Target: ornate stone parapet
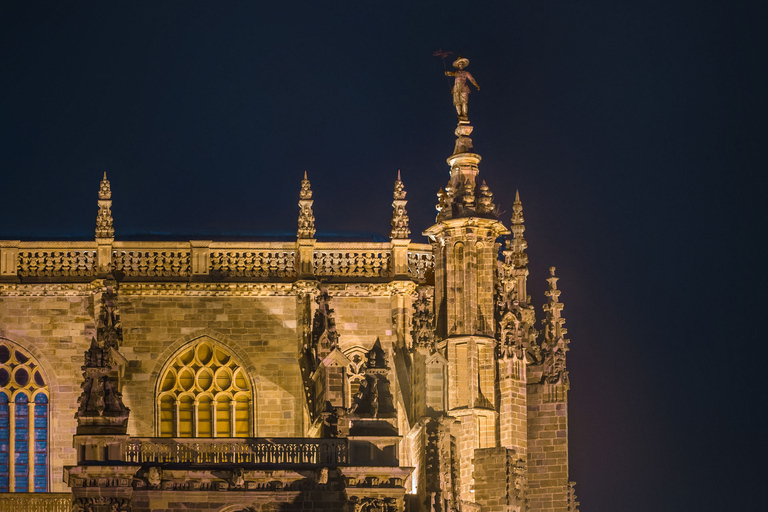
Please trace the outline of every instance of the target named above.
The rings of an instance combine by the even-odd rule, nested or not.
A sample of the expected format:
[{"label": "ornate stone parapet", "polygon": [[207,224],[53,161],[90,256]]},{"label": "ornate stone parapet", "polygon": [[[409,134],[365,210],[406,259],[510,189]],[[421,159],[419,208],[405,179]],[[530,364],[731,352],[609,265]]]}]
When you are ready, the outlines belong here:
[{"label": "ornate stone parapet", "polygon": [[0,510],[4,511],[23,512],[71,512],[72,508],[71,493],[0,493]]},{"label": "ornate stone parapet", "polygon": [[192,276],[202,276],[209,275],[210,259],[210,246],[213,241],[207,240],[192,240],[190,243],[190,254],[191,272]]},{"label": "ornate stone parapet", "polygon": [[0,278],[15,278],[17,275],[17,265],[19,254],[19,247],[20,241],[16,240],[8,240],[4,241],[0,241]]}]

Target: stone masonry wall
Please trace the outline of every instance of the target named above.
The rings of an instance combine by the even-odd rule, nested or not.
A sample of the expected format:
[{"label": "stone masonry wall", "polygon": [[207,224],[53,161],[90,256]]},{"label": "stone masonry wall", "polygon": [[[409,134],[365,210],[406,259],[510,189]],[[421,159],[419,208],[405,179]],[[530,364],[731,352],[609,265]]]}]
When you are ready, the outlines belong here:
[{"label": "stone masonry wall", "polygon": [[568,477],[567,428],[567,402],[545,403],[544,398],[544,386],[539,384],[530,384],[528,388],[529,403],[528,408],[528,430],[529,434],[528,449],[528,478],[530,509],[539,512],[567,512]]},{"label": "stone masonry wall", "polygon": [[500,442],[501,446],[514,449],[520,457],[525,458],[527,453],[528,437],[527,404],[525,374],[525,362],[512,358],[505,358],[498,361],[499,375],[499,420]]},{"label": "stone masonry wall", "polygon": [[124,340],[120,351],[129,362],[124,377],[123,396],[125,404],[131,408],[128,435],[145,437],[159,435],[155,429],[155,390],[163,369],[172,356],[201,336],[212,338],[229,349],[247,370],[255,388],[255,435],[262,437],[290,437],[303,435],[301,407],[303,394],[298,358],[299,351],[296,330],[296,301],[294,296],[264,297],[206,297],[133,295],[129,288],[118,293]]},{"label": "stone masonry wall", "polygon": [[41,366],[46,378],[50,395],[49,418],[49,458],[50,492],[64,492],[69,491],[62,479],[63,466],[75,463],[75,452],[72,446],[72,439],[77,425],[74,416],[81,390],[83,357],[90,344],[90,338],[95,335],[92,298],[85,285],[77,285],[64,296],[0,296],[0,338],[5,338],[18,345],[33,355]]},{"label": "stone masonry wall", "polygon": [[475,482],[474,486],[476,503],[481,507],[482,512],[509,512],[513,499],[511,487],[514,483],[511,473],[515,451],[501,447],[493,448],[479,449],[475,451],[474,464],[475,469],[474,476]]},{"label": "stone masonry wall", "polygon": [[392,322],[392,306],[389,294],[382,293],[378,296],[348,296],[338,295],[335,291],[331,290],[332,301],[331,306],[335,311],[336,325],[339,336],[339,342],[342,352],[358,344],[370,349],[373,345],[378,337],[385,352],[389,352],[396,338]]}]

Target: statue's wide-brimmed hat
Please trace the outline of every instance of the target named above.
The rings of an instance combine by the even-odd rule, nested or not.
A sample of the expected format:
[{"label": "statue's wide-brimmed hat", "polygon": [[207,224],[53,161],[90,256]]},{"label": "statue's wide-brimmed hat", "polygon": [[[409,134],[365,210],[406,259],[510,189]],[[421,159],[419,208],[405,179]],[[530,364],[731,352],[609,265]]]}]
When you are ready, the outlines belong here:
[{"label": "statue's wide-brimmed hat", "polygon": [[453,66],[456,68],[465,67],[469,64],[469,60],[463,57],[459,57],[456,61],[453,62]]}]

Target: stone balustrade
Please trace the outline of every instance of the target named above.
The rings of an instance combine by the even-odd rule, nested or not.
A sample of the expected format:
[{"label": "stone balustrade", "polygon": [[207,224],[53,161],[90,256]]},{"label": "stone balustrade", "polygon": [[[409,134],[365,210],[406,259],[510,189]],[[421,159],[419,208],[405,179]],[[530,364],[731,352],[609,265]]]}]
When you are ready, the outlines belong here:
[{"label": "stone balustrade", "polygon": [[178,438],[131,438],[126,445],[125,461],[129,463],[148,464],[198,464],[202,465],[239,464],[301,466],[335,466],[347,464],[347,456],[348,448],[346,439],[274,438],[228,438],[224,439]]},{"label": "stone balustrade", "polygon": [[71,493],[0,493],[0,511],[25,512],[70,512],[72,507]]},{"label": "stone balustrade", "polygon": [[[217,280],[287,280],[296,279],[300,251],[296,242],[225,242],[203,241],[175,242],[132,242],[112,241],[104,248],[104,242],[36,242],[0,240],[0,280],[47,280],[61,278],[66,280],[87,281],[102,273],[100,269],[107,268],[129,280],[185,280],[198,276],[208,276]],[[411,243],[401,251],[395,251],[396,244],[388,242],[375,243],[319,242],[313,240],[311,250],[305,257],[313,276],[329,279],[387,279],[395,276],[395,269],[407,268],[407,275],[415,281],[424,282],[435,268],[431,245]]]}]

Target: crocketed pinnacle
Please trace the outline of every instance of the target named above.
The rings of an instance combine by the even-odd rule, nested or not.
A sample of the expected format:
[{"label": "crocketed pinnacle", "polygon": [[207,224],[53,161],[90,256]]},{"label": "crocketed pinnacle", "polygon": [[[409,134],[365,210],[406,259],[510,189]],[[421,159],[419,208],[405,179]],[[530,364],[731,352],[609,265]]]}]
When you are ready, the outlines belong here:
[{"label": "crocketed pinnacle", "polygon": [[519,191],[516,191],[515,200],[513,206],[512,227],[513,239],[510,247],[512,251],[513,262],[515,267],[519,268],[526,267],[528,263],[528,255],[524,252],[527,247],[527,242],[523,235],[525,230],[522,203],[520,200]]},{"label": "crocketed pinnacle", "polygon": [[312,199],[312,191],[310,187],[310,182],[305,171],[303,179],[301,183],[300,197],[299,204],[300,212],[298,220],[298,226],[297,237],[300,239],[310,239],[314,237],[315,233],[315,218],[312,209],[313,200]]},{"label": "crocketed pinnacle", "polygon": [[548,303],[543,307],[547,315],[547,319],[551,324],[552,329],[551,338],[554,339],[564,336],[568,332],[563,326],[565,319],[561,317],[561,313],[565,305],[559,302],[559,297],[561,292],[557,287],[557,282],[559,278],[555,276],[556,269],[554,266],[549,268],[550,276],[547,280],[549,284],[549,288],[545,295],[549,298]]},{"label": "crocketed pinnacle", "polygon": [[398,169],[398,175],[395,184],[393,196],[394,200],[392,204],[393,208],[393,214],[391,224],[392,227],[390,235],[390,239],[408,239],[410,233],[409,224],[409,220],[406,209],[406,193],[403,182],[401,180],[400,172]]},{"label": "crocketed pinnacle", "polygon": [[543,307],[546,316],[542,322],[544,327],[543,340],[541,346],[541,350],[544,361],[543,378],[548,384],[563,384],[568,388],[569,382],[566,367],[566,353],[569,349],[569,340],[565,338],[567,330],[564,326],[565,320],[561,315],[564,305],[559,302],[560,290],[556,289],[558,279],[555,275],[555,267],[550,267],[550,276],[547,280],[549,284],[549,289],[545,294],[549,300]]},{"label": "crocketed pinnacle", "polygon": [[97,215],[95,235],[97,239],[102,238],[110,239],[114,238],[114,234],[113,219],[111,211],[111,188],[110,183],[107,178],[106,172],[104,172],[103,178],[100,184],[98,195],[98,204],[99,210]]}]

